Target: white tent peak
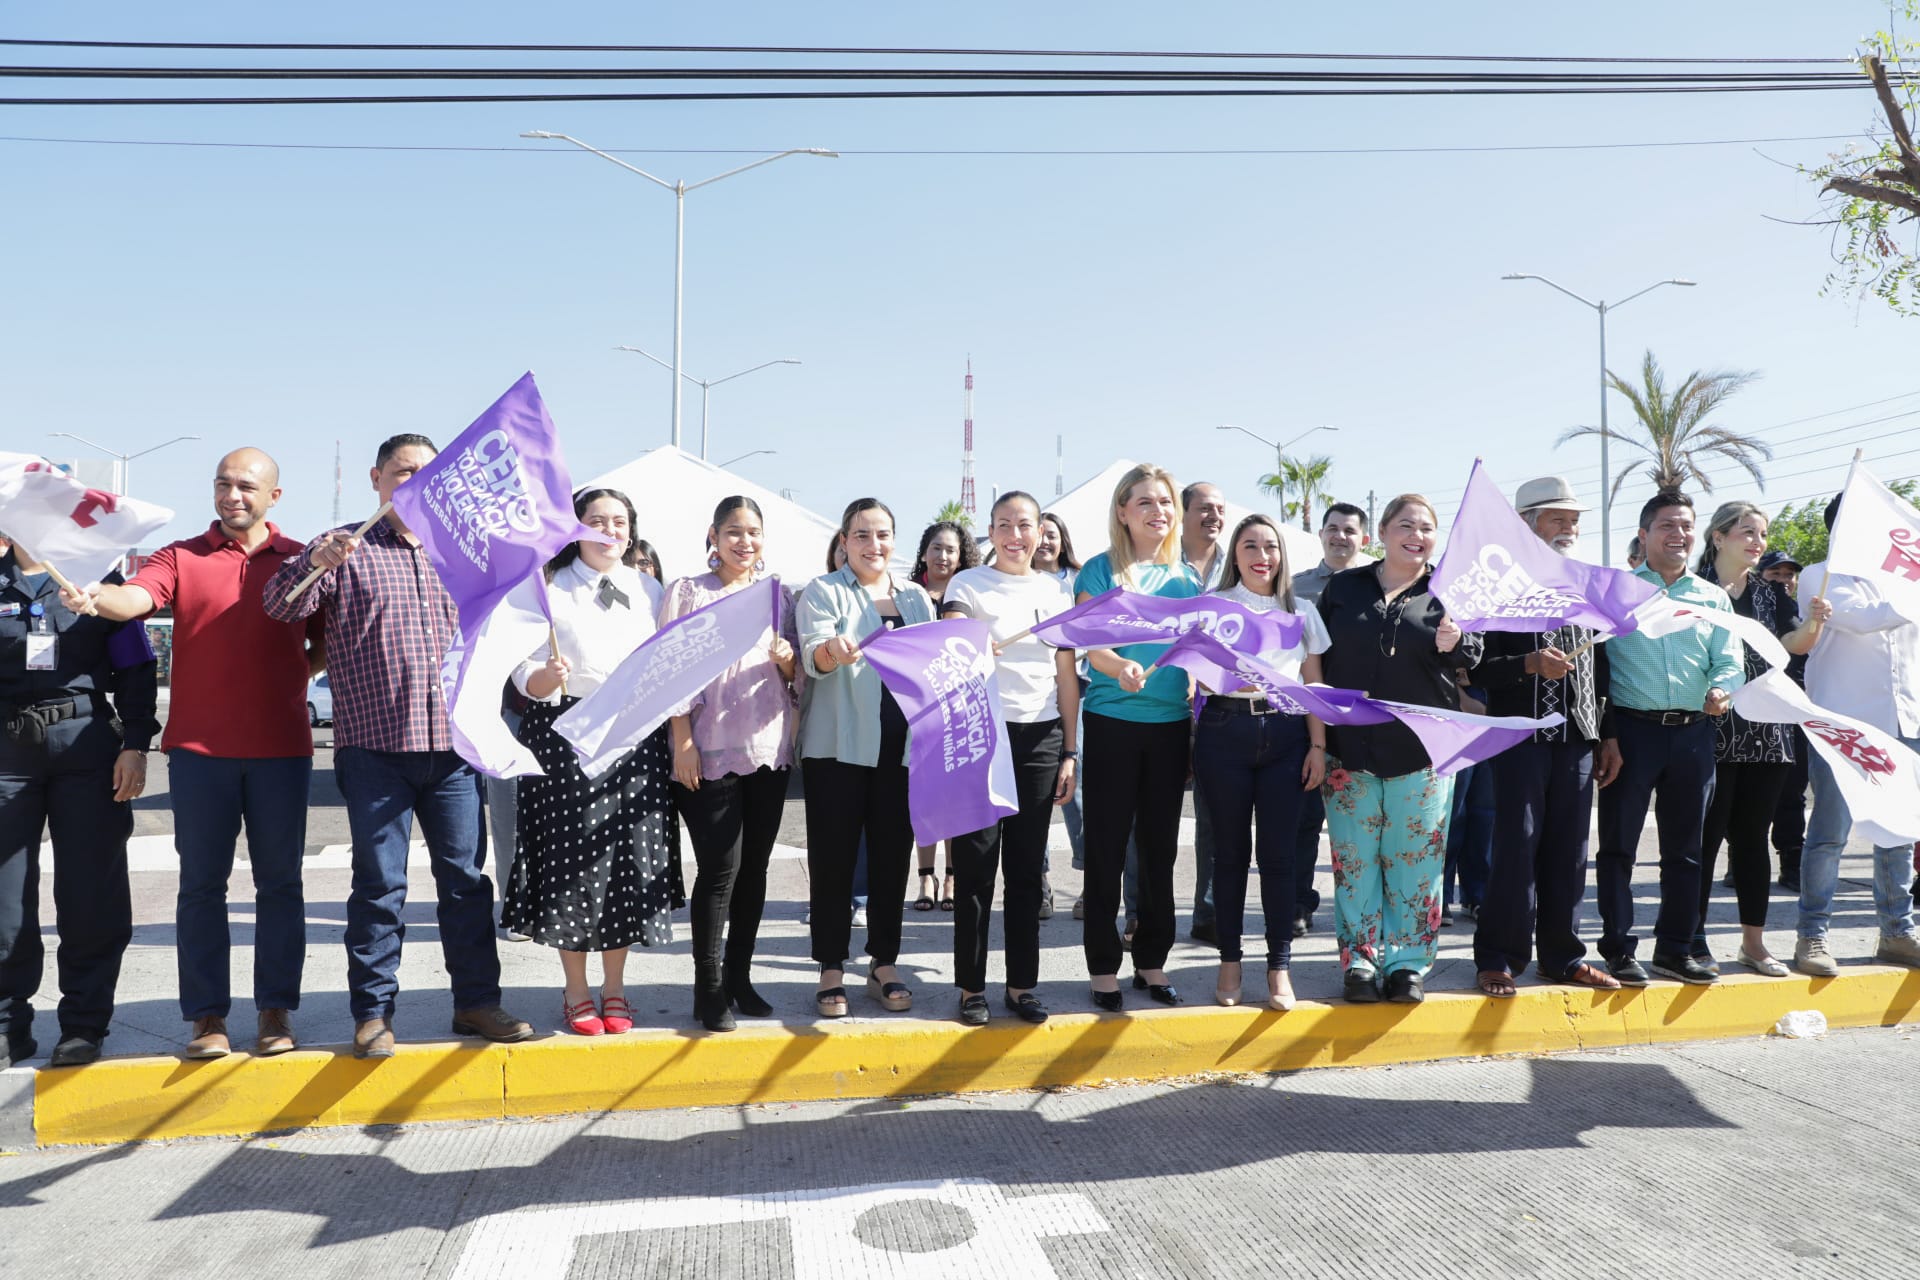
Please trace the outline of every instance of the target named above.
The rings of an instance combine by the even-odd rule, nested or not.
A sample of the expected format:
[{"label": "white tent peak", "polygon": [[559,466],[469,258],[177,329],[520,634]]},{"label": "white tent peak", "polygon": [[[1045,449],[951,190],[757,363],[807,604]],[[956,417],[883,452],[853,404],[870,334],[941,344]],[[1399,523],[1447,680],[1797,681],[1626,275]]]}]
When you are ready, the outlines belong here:
[{"label": "white tent peak", "polygon": [[617,488],[633,501],[639,520],[638,534],[656,548],[668,580],[707,572],[705,536],[717,504],[726,497],[744,494],[761,507],[766,539],[765,556],[769,570],[795,591],[825,570],[826,548],[839,526],[776,492],[674,446],[662,445],[592,480],[586,487]]}]

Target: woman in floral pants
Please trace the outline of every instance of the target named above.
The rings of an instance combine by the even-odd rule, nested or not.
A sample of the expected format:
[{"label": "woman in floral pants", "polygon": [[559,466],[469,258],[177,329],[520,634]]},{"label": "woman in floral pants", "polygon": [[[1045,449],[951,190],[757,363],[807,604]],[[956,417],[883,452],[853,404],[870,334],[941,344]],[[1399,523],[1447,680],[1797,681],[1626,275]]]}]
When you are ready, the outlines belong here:
[{"label": "woman in floral pants", "polygon": [[[1433,963],[1442,910],[1442,880],[1452,781],[1437,775],[1416,735],[1397,721],[1375,727],[1329,726],[1330,766],[1324,787],[1335,884],[1336,933],[1340,942],[1347,1000],[1365,1002],[1388,1000],[1415,1004],[1424,998],[1423,977]],[[1481,637],[1462,633],[1429,588],[1438,525],[1430,502],[1418,495],[1401,495],[1387,505],[1380,527],[1384,559],[1331,577],[1318,604],[1332,642],[1322,661],[1326,683],[1401,702],[1458,710],[1456,671],[1478,663]]]}]

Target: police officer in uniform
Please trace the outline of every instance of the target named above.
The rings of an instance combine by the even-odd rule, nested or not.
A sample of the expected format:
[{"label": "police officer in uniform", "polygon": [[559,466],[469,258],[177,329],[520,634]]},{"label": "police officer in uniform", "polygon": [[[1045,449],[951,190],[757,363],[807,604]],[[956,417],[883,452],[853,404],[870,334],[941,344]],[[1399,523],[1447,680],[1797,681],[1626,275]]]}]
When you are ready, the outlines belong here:
[{"label": "police officer in uniform", "polygon": [[132,930],[126,845],[133,826],[131,802],[145,786],[145,753],[158,730],[156,663],[142,624],[75,615],[61,603],[57,582],[17,544],[0,556],[0,1001],[0,1067],[34,1056],[31,999],[41,984],[44,956],[39,913],[39,854],[43,833],[51,829],[58,949],[60,1037],[50,1056],[50,1066],[73,1066],[95,1061],[111,1020],[119,970]]}]

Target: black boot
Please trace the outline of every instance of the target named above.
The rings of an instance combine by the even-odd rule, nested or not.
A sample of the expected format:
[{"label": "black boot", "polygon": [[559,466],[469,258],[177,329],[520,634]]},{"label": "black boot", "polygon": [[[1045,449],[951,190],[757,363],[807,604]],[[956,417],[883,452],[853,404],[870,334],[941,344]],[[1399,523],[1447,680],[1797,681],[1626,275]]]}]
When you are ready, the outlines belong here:
[{"label": "black boot", "polygon": [[728,996],[723,988],[720,974],[714,966],[697,962],[694,989],[694,1016],[708,1031],[725,1032],[736,1029]]},{"label": "black boot", "polygon": [[724,981],[724,993],[743,1016],[755,1018],[764,1018],[772,1016],[772,1006],[760,996],[750,982],[749,969],[745,966],[726,966]]}]

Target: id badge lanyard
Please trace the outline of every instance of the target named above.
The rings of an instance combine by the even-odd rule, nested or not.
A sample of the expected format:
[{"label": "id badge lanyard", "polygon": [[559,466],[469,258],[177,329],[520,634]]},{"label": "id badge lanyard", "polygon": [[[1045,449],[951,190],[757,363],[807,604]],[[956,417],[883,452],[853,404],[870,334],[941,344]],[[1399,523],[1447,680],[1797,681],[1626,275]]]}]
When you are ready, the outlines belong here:
[{"label": "id badge lanyard", "polygon": [[57,635],[52,630],[43,605],[36,601],[29,608],[30,622],[27,636],[25,665],[27,670],[48,671],[55,669],[57,662]]}]

